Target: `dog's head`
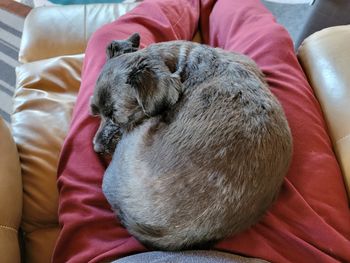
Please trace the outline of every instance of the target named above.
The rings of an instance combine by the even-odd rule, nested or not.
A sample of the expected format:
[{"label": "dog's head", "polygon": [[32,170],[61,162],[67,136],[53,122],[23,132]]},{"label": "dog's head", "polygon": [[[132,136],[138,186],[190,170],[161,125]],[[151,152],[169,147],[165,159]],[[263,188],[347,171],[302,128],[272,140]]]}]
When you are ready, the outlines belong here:
[{"label": "dog's head", "polygon": [[[113,154],[116,146],[120,139],[121,135],[120,127],[114,123],[111,117],[112,102],[109,97],[108,91],[102,88],[100,89],[96,88],[102,85],[96,85],[95,96],[92,96],[90,100],[90,111],[93,116],[99,116],[101,119],[100,125],[93,139],[93,143],[95,152],[102,154]],[[108,45],[106,49],[107,61],[113,58],[126,53],[136,52],[138,50],[140,41],[140,37],[138,33],[135,33],[125,40],[114,40]]]},{"label": "dog's head", "polygon": [[[105,148],[100,145],[100,137],[107,125],[116,125],[119,135],[132,129],[139,124],[146,118],[160,114],[165,110],[177,102],[181,86],[180,77],[175,75],[170,72],[168,67],[158,58],[156,59],[145,50],[134,52],[132,50],[137,49],[136,44],[139,44],[139,37],[134,34],[129,39],[122,41],[113,41],[107,48],[107,61],[103,68],[97,81],[90,105],[92,114],[101,117],[101,125],[94,138],[94,147],[95,151]],[[117,129],[112,128],[113,131]]]}]

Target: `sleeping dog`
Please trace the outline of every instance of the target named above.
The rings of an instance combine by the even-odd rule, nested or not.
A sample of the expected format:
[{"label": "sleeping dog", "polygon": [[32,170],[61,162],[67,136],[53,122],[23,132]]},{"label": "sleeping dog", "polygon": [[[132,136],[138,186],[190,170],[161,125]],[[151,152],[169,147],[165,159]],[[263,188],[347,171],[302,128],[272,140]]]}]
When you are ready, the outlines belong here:
[{"label": "sleeping dog", "polygon": [[200,44],[184,41],[175,41],[153,44],[143,49],[138,50],[140,38],[136,33],[126,40],[112,42],[107,48],[107,60],[97,81],[91,101],[91,112],[101,118],[101,125],[94,139],[94,150],[113,154],[113,158],[104,175],[102,190],[112,208],[128,231],[146,246],[164,250],[176,250],[193,248],[212,243],[229,235],[240,233],[257,222],[261,218],[277,196],[291,160],[292,142],[290,130],[281,106],[269,89],[261,72],[253,61],[245,56]]}]

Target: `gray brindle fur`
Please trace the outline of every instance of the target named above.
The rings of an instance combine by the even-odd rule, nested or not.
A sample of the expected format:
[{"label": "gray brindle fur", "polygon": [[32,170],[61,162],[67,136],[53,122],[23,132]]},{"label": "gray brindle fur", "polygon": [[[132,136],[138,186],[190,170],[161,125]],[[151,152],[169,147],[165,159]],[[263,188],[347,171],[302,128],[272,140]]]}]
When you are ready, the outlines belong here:
[{"label": "gray brindle fur", "polygon": [[292,150],[292,142],[290,130],[281,106],[269,89],[260,71],[254,62],[246,56],[191,42],[175,41],[153,44],[144,49],[136,50],[139,45],[139,36],[135,34],[126,40],[112,42],[107,49],[108,59],[98,79],[91,103],[92,113],[101,117],[101,125],[94,139],[94,147],[97,152],[112,153],[117,144],[112,160],[104,175],[103,191],[112,208],[128,231],[146,246],[164,250],[177,250],[198,247],[244,231],[261,219],[278,194],[284,177],[288,171]]}]

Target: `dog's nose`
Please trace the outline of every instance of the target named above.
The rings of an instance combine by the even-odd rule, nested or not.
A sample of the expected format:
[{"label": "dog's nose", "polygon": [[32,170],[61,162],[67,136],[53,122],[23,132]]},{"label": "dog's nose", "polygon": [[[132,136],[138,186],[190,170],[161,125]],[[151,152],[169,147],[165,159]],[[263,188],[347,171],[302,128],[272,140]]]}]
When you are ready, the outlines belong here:
[{"label": "dog's nose", "polygon": [[93,149],[94,147],[94,150],[95,152],[100,154],[104,152],[105,150],[102,144],[96,143],[95,142]]}]

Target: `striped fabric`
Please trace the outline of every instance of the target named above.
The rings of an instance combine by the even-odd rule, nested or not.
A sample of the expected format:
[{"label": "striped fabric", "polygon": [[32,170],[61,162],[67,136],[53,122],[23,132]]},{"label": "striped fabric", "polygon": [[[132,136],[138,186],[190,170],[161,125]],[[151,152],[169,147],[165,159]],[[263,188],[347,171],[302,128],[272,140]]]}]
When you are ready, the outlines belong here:
[{"label": "striped fabric", "polygon": [[15,66],[19,65],[18,58],[18,53],[20,45],[21,38],[24,21],[24,18],[15,15],[0,9],[0,114],[5,121],[9,124],[11,119],[10,117],[12,110],[12,98],[16,84]]}]

